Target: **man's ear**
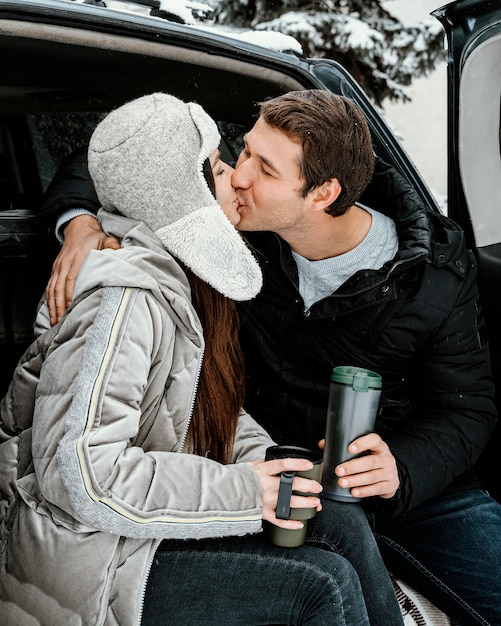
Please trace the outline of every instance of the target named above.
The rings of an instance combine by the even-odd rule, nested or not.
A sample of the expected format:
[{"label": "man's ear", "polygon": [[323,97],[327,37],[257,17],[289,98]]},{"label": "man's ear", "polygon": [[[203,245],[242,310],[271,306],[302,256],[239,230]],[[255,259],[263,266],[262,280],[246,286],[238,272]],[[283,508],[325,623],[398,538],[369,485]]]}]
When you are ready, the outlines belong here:
[{"label": "man's ear", "polygon": [[342,190],[342,188],[337,178],[333,178],[323,183],[320,187],[318,187],[312,191],[314,205],[316,210],[324,210],[332,204],[340,194]]}]

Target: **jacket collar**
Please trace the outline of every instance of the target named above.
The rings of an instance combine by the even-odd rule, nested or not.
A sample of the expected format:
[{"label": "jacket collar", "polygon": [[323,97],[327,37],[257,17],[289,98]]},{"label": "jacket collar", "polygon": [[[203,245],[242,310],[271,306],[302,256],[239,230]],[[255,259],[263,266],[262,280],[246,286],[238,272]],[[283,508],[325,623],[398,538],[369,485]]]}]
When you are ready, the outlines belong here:
[{"label": "jacket collar", "polygon": [[[373,180],[362,199],[363,203],[388,216],[395,221],[399,242],[399,249],[394,258],[379,270],[370,270],[359,272],[335,294],[341,296],[367,294],[367,299],[397,297],[393,278],[413,268],[430,262],[438,266],[452,264],[453,271],[461,272],[461,268],[455,266],[462,236],[462,232],[456,224],[433,208],[424,206],[420,199],[408,181],[391,166],[377,158]],[[282,269],[296,287],[298,283],[297,267],[293,259],[289,245],[275,233],[254,232],[244,234],[254,247],[256,255],[264,269],[267,264],[279,263]]]}]

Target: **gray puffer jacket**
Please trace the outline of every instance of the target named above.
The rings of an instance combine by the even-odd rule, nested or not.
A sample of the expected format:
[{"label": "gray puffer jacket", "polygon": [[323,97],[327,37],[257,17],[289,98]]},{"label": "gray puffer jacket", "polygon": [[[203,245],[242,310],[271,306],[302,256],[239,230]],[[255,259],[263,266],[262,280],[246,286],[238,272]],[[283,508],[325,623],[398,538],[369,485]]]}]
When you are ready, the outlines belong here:
[{"label": "gray puffer jacket", "polygon": [[261,487],[255,470],[244,462],[264,457],[265,448],[274,442],[245,412],[241,415],[234,451],[234,464],[226,466],[183,451],[204,350],[202,329],[190,299],[189,285],[182,269],[148,228],[128,219],[102,212],[103,228],[123,240],[121,250],[91,253],[78,278],[73,306],[57,326],[41,334],[23,357],[1,406],[0,449],[0,613],[3,626],[102,624],[126,626],[140,623],[142,598],[154,552],[162,539],[237,536],[261,530]]}]

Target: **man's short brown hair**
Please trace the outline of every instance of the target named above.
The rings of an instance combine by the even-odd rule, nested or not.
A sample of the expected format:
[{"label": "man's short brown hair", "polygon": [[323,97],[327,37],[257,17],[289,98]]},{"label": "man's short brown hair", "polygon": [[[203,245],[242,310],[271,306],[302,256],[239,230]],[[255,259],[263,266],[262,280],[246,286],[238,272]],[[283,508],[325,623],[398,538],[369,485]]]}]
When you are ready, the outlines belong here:
[{"label": "man's short brown hair", "polygon": [[326,211],[334,216],[341,215],[358,200],[372,178],[374,166],[374,156],[369,127],[362,111],[351,99],[322,90],[291,91],[260,104],[260,114],[266,124],[283,132],[288,138],[302,145],[303,155],[300,170],[305,182],[302,192],[303,198],[312,190],[333,178],[338,179],[342,189],[337,199]]}]

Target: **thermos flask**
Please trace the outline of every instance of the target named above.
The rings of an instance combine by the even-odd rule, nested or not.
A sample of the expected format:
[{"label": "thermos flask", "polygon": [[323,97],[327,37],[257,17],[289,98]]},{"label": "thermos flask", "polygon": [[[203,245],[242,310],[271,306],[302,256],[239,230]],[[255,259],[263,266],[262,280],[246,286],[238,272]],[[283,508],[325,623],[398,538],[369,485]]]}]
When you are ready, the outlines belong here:
[{"label": "thermos flask", "polygon": [[330,383],[324,455],[323,486],[323,497],[334,500],[350,502],[361,500],[351,495],[350,489],[340,487],[334,470],[337,465],[354,457],[348,451],[349,444],[362,435],[373,432],[376,417],[378,410],[382,384],[382,377],[373,371],[351,366],[340,366],[333,369]]}]

